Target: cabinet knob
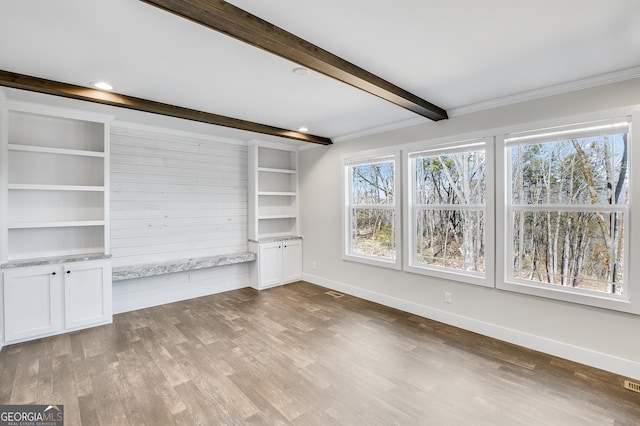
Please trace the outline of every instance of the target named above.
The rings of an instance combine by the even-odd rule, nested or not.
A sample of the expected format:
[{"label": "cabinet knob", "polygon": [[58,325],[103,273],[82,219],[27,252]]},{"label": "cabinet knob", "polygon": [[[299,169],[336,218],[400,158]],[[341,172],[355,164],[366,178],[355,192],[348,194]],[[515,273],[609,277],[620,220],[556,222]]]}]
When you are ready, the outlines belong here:
[{"label": "cabinet knob", "polygon": [[67,270],[66,273],[69,274],[72,272],[69,270]]},{"label": "cabinet knob", "polygon": [[52,275],[56,275],[56,272],[52,272]]}]

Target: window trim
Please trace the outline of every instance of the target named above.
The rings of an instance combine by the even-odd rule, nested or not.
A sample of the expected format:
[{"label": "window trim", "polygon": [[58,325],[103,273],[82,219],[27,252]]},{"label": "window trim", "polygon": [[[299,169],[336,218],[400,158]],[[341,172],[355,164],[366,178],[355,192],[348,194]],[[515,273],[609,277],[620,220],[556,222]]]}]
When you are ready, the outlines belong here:
[{"label": "window trim", "polygon": [[[495,246],[495,223],[493,219],[495,207],[494,196],[494,148],[493,137],[487,136],[485,137],[475,137],[470,139],[440,140],[425,142],[403,150],[403,197],[405,201],[403,205],[403,223],[405,232],[403,234],[405,257],[403,266],[405,271],[413,273],[493,288],[495,284],[495,264],[494,260]],[[485,151],[486,180],[485,185],[486,189],[484,209],[485,249],[485,273],[480,273],[461,271],[450,268],[417,264],[415,252],[416,215],[419,207],[414,201],[415,195],[415,189],[413,179],[415,175],[415,169],[412,159],[422,154],[427,155],[436,155],[440,153],[450,153],[470,151],[479,146],[483,147]],[[474,205],[462,207],[452,207],[457,208],[479,207]],[[445,206],[437,206],[437,208],[445,208]]]},{"label": "window trim", "polygon": [[[496,210],[495,222],[505,224],[496,228],[496,289],[612,310],[640,314],[640,304],[636,299],[635,290],[640,286],[632,281],[640,269],[630,261],[640,255],[640,244],[634,242],[640,241],[640,226],[633,226],[639,219],[638,208],[632,208],[634,200],[640,199],[640,184],[634,182],[635,174],[633,169],[634,165],[640,164],[640,150],[633,147],[633,123],[638,126],[640,122],[639,109],[622,108],[614,110],[601,112],[578,117],[564,117],[541,123],[531,123],[516,128],[504,129],[496,137],[495,163],[500,173],[496,173],[496,198],[499,206]],[[554,128],[565,128],[570,131],[597,122],[612,122],[617,120],[611,117],[626,117],[629,121],[629,140],[628,147],[630,192],[628,206],[612,205],[610,209],[603,210],[622,211],[626,213],[624,234],[625,248],[624,295],[619,295],[565,287],[552,287],[543,283],[538,284],[534,281],[522,280],[512,277],[508,260],[512,254],[511,240],[514,231],[509,216],[513,212],[509,178],[511,171],[509,149],[514,146],[514,142],[510,143],[509,138],[517,144],[518,140],[506,136],[512,133],[531,134]],[[561,204],[552,208],[564,211],[573,210],[573,207],[563,209]],[[546,140],[542,137],[529,139],[534,143]],[[536,205],[533,209],[545,207]]]},{"label": "window trim", "polygon": [[[408,184],[408,164],[407,153],[429,150],[465,140],[487,139],[487,219],[493,215],[493,220],[486,221],[485,229],[489,238],[485,244],[486,256],[486,279],[484,285],[497,290],[538,297],[569,303],[640,315],[640,263],[627,261],[625,268],[626,275],[625,290],[627,300],[603,298],[595,291],[585,295],[564,292],[560,289],[539,288],[523,284],[515,284],[508,279],[510,272],[506,271],[505,257],[507,244],[505,228],[507,207],[506,188],[506,170],[505,135],[520,134],[553,128],[607,120],[613,117],[631,116],[631,129],[628,140],[633,141],[633,123],[640,127],[640,104],[639,104],[565,115],[555,115],[548,118],[492,127],[482,130],[397,145],[390,148],[343,154],[341,158],[375,158],[374,151],[379,154],[401,153],[402,185],[395,187],[401,189],[402,203],[395,206],[402,215],[401,224],[402,234],[396,234],[396,239],[402,239],[401,246],[397,245],[396,261],[402,258],[402,269],[406,272],[432,276],[443,279],[461,282],[469,282],[468,277],[448,271],[427,271],[411,267],[406,256],[399,256],[400,250],[410,250],[408,243],[409,231]],[[636,207],[629,210],[626,226],[629,237],[625,237],[628,249],[628,259],[640,259],[640,237],[640,208]],[[640,200],[640,184],[632,167],[640,164],[640,149],[634,149],[632,141],[629,145],[629,161],[631,165],[629,172],[630,191],[629,196],[629,207],[636,200]],[[342,251],[344,260],[344,217],[346,213],[344,187],[344,160],[342,165],[342,218]],[[365,259],[350,258],[356,262],[372,264],[389,268],[389,263],[371,262]]]},{"label": "window trim", "polygon": [[[402,172],[400,150],[396,149],[386,149],[361,152],[355,154],[343,155],[341,163],[342,169],[342,230],[341,243],[343,260],[356,262],[398,270],[402,269],[402,203],[401,178]],[[364,207],[394,210],[395,242],[395,260],[391,260],[380,257],[352,254],[351,249],[351,210],[358,207]],[[352,205],[352,166],[392,161],[394,165],[394,203],[389,205]]]}]

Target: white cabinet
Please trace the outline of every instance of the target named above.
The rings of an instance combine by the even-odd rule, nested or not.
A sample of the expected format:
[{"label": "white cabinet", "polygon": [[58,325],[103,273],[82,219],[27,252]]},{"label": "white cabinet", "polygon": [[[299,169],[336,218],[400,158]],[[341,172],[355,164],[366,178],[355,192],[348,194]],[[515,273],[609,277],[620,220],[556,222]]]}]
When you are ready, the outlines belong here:
[{"label": "white cabinet", "polygon": [[282,242],[277,242],[263,243],[258,245],[259,248],[258,253],[257,260],[260,264],[257,278],[259,288],[265,288],[281,284],[283,281],[283,265]]},{"label": "white cabinet", "polygon": [[255,242],[250,242],[250,250],[256,252],[257,256],[257,261],[250,265],[251,286],[259,290],[299,280],[302,278],[302,240],[299,238],[293,238],[273,241]]},{"label": "white cabinet", "polygon": [[292,282],[302,279],[302,239],[295,239],[293,240],[287,240],[282,242],[282,282]]},{"label": "white cabinet", "polygon": [[111,322],[111,271],[110,260],[77,262],[11,268],[3,271],[4,320],[4,339],[6,343],[13,343],[63,332]]},{"label": "white cabinet", "polygon": [[99,324],[110,323],[112,319],[112,302],[111,269],[110,262],[85,262],[71,263],[64,266],[64,295],[65,329],[71,329],[82,328]]},{"label": "white cabinet", "polygon": [[48,266],[37,266],[39,267],[19,268],[8,270],[3,273],[4,283],[4,311],[5,341],[9,342],[29,339],[38,336],[53,334],[62,328],[62,283],[59,268]]}]

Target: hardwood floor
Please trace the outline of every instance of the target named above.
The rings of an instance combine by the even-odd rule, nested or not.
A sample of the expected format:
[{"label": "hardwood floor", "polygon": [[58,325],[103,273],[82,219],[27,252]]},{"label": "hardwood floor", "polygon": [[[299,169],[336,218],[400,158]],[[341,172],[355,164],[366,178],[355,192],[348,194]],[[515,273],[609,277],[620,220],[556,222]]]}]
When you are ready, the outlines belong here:
[{"label": "hardwood floor", "polygon": [[640,394],[622,388],[622,377],[505,343],[346,295],[333,298],[324,288],[301,282],[260,292],[249,288],[117,315],[111,325],[5,347],[0,354],[0,404],[64,404],[66,425],[268,424],[323,425],[631,425],[640,424]]}]

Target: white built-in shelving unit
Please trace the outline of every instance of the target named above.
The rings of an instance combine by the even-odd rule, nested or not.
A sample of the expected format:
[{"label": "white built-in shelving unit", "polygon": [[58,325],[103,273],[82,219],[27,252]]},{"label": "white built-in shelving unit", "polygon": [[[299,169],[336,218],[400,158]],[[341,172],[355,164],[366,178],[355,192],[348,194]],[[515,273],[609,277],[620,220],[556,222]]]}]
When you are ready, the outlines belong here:
[{"label": "white built-in shelving unit", "polygon": [[249,144],[249,240],[259,241],[268,238],[273,238],[297,236],[299,227],[298,212],[298,177],[297,170],[298,156],[297,150],[280,147],[276,148],[271,145]]},{"label": "white built-in shelving unit", "polygon": [[258,290],[302,279],[302,240],[299,234],[298,195],[298,153],[295,147],[258,143],[249,143],[248,163],[249,175],[249,249],[257,255],[257,261],[250,266],[251,285]]},{"label": "white built-in shelving unit", "polygon": [[0,257],[3,262],[25,259],[91,254],[109,254],[109,226],[108,157],[109,117],[75,111],[56,109],[33,104],[7,103],[3,108],[3,212],[2,241]]},{"label": "white built-in shelving unit", "polygon": [[109,123],[113,117],[81,111],[4,100],[1,104],[0,115],[1,148],[0,153],[0,234],[0,262],[2,274],[0,297],[0,344],[13,343],[112,322],[112,304],[109,217]]}]

